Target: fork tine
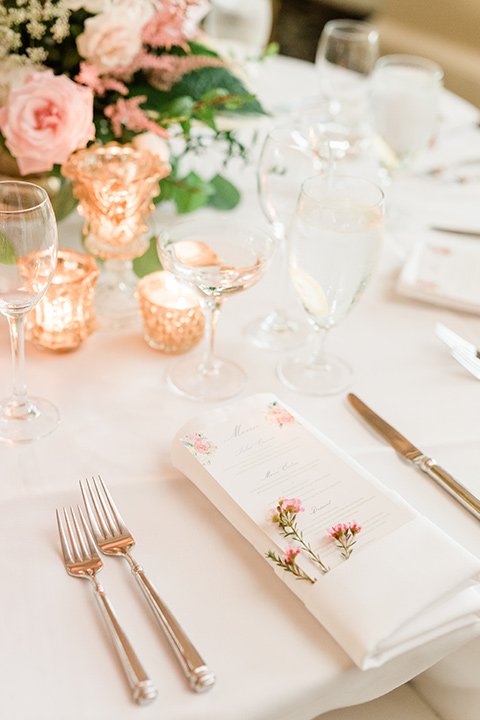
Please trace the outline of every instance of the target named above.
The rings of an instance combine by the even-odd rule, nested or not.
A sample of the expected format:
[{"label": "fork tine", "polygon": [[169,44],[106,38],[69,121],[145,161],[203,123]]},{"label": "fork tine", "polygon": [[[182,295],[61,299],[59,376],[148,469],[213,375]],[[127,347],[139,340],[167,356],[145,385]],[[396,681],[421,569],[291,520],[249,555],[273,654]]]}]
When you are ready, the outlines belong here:
[{"label": "fork tine", "polygon": [[72,517],[74,527],[80,550],[84,560],[85,559],[92,559],[89,548],[86,543],[85,536],[81,529],[79,521],[78,521],[73,508],[70,508],[70,512]]},{"label": "fork tine", "polygon": [[435,334],[451,349],[462,347],[468,350],[474,354],[476,353],[476,346],[441,323],[437,322],[435,326]]},{"label": "fork tine", "polygon": [[[121,532],[128,532],[127,527],[116,505],[101,476],[97,475],[98,479],[92,478],[95,484],[96,489],[103,508],[106,514],[114,521]],[[100,487],[108,504],[108,506],[106,506],[101,494]]]},{"label": "fork tine", "polygon": [[476,357],[473,357],[463,350],[452,349],[451,353],[454,358],[477,379],[480,379],[480,363]]},{"label": "fork tine", "polygon": [[[82,558],[81,552],[79,547],[77,538],[77,534],[71,520],[68,515],[66,508],[63,508],[66,527],[66,535],[69,545],[73,561],[74,562],[81,562]],[[73,513],[72,508],[70,508],[70,513],[76,525],[75,515],[74,517]]]},{"label": "fork tine", "polygon": [[[89,523],[96,541],[100,542],[105,539],[108,530],[105,524],[101,522],[101,518],[98,513],[96,508],[96,504],[94,500],[92,490],[88,480],[85,480],[85,484],[80,480],[80,487],[86,510]],[[98,524],[101,523],[102,527]]]},{"label": "fork tine", "polygon": [[[58,509],[56,509],[57,524],[60,537],[61,545],[65,564],[74,562],[73,557],[71,550],[71,546],[68,541],[62,521]],[[64,510],[65,513],[65,507]]]},{"label": "fork tine", "polygon": [[99,556],[95,542],[87,522],[84,516],[80,506],[77,506],[81,525],[83,529],[86,542],[88,546],[89,557],[92,559],[98,559]]}]

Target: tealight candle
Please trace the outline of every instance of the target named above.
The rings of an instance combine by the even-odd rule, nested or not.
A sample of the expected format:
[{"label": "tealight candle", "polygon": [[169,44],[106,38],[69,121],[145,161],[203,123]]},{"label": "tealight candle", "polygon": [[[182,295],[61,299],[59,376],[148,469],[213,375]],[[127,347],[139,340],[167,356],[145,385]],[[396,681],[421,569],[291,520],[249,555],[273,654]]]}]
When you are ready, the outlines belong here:
[{"label": "tealight candle", "polygon": [[181,284],[171,275],[165,271],[151,273],[139,281],[136,291],[143,323],[144,337],[147,343],[155,349],[168,353],[183,353],[193,348],[203,338],[204,328],[204,316],[198,296]]},{"label": "tealight candle", "polygon": [[100,270],[92,256],[61,248],[58,252],[57,266],[48,290],[36,308],[29,313],[27,325],[29,338],[38,346],[52,351],[65,352],[77,348],[85,338],[98,328],[93,306],[95,286]]}]

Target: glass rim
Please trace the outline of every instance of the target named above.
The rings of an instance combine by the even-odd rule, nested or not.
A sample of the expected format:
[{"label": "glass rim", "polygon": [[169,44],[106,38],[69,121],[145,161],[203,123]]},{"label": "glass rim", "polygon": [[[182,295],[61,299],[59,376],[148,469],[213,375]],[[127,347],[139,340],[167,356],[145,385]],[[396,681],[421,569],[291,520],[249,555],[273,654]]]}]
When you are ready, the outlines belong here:
[{"label": "glass rim", "polygon": [[401,65],[431,71],[433,76],[438,77],[440,80],[444,75],[444,71],[440,64],[434,60],[420,56],[412,54],[393,53],[393,54],[384,55],[377,60],[375,69],[381,69],[389,65]]},{"label": "glass rim", "polygon": [[344,18],[346,19],[333,19],[327,22],[324,27],[325,32],[323,36],[336,36],[342,38],[354,39],[357,37],[363,39],[373,34],[377,40],[379,37],[379,30],[375,25],[364,20],[350,19]]},{"label": "glass rim", "polygon": [[260,234],[267,238],[274,243],[273,235],[267,230],[255,224],[250,224],[242,222],[237,222],[228,218],[191,218],[178,221],[173,221],[167,224],[154,235],[159,243],[160,238],[176,229],[180,229],[189,226],[201,232],[206,225],[215,226],[219,228],[229,228],[235,232],[244,231],[251,234],[253,233]]},{"label": "glass rim", "polygon": [[43,196],[41,200],[33,203],[27,207],[19,207],[15,209],[1,208],[1,199],[0,202],[0,214],[14,214],[30,212],[37,210],[47,203],[50,204],[50,199],[47,191],[41,186],[28,181],[14,180],[0,180],[0,191],[3,186],[7,185],[14,186],[27,186],[31,188],[35,188],[36,191],[40,191],[41,195]]},{"label": "glass rim", "polygon": [[377,198],[367,203],[370,208],[374,209],[383,205],[385,198],[385,193],[379,185],[368,179],[351,175],[336,175],[333,179],[325,175],[314,175],[304,179],[301,185],[301,194],[305,195],[311,200],[322,205],[322,199],[315,197],[309,189],[309,186],[318,183],[334,188],[337,181],[345,181],[355,183],[376,192]]}]

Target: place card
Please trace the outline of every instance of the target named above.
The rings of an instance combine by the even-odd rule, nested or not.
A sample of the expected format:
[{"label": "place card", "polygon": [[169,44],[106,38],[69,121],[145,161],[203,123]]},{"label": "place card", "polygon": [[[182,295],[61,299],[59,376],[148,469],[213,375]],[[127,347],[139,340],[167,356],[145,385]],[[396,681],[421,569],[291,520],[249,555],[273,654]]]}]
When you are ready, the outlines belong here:
[{"label": "place card", "polygon": [[[283,581],[361,669],[373,668],[421,648],[426,666],[434,662],[441,643],[463,643],[480,633],[480,561],[386,487],[274,395],[259,394],[213,410],[188,422],[177,433],[172,444],[173,464],[188,477],[265,559],[266,567]],[[301,500],[306,511],[297,514],[298,528],[328,568],[326,574],[306,556],[297,562],[315,582],[300,579],[267,557],[268,551],[284,552],[286,541],[268,516],[281,497]],[[361,526],[351,558],[344,560],[327,532],[330,526],[351,522]]]},{"label": "place card", "polygon": [[480,240],[472,237],[440,232],[428,231],[422,239],[415,244],[408,257],[399,276],[397,287],[399,294],[426,302],[472,313],[480,313],[480,286],[478,279],[480,272]]}]

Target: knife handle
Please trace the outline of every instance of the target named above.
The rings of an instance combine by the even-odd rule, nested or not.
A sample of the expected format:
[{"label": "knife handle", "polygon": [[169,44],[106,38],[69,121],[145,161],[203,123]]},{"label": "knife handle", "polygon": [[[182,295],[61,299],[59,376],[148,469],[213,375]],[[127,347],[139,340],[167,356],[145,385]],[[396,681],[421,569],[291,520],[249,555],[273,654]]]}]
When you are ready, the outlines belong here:
[{"label": "knife handle", "polygon": [[480,520],[480,500],[439,465],[432,459],[422,455],[414,461],[425,472],[454,497],[468,510]]}]

